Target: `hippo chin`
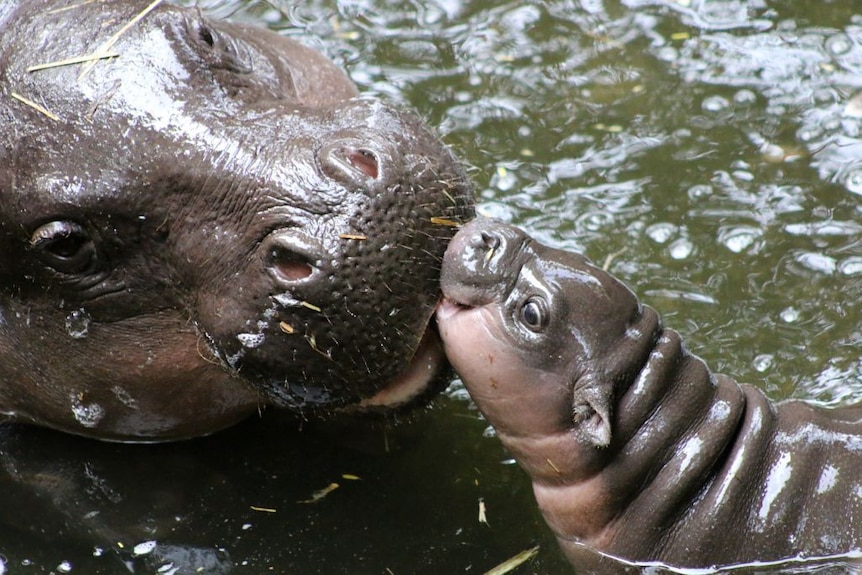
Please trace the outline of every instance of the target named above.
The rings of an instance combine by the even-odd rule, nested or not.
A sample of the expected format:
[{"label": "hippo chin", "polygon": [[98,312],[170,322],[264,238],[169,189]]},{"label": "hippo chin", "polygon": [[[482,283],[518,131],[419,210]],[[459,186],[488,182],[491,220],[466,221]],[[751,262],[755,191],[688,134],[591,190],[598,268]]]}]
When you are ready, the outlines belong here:
[{"label": "hippo chin", "polygon": [[581,256],[539,244],[516,227],[478,219],[456,234],[445,255],[442,271],[443,301],[436,316],[447,356],[505,446],[530,475],[540,510],[574,565],[592,564],[597,552],[634,561],[660,561],[673,566],[700,567],[789,558],[827,556],[859,551],[862,537],[862,405],[828,410],[800,401],[771,402],[757,389],[711,373],[703,361],[687,351],[676,332],[662,327],[655,310],[641,304],[623,284]]},{"label": "hippo chin", "polygon": [[[210,21],[198,11],[162,4],[147,12],[148,0],[83,3],[72,0],[4,0],[0,8],[0,409],[11,418],[110,440],[151,441],[207,434],[224,427],[270,403],[305,414],[328,414],[341,409],[387,409],[412,402],[445,384],[446,361],[434,329],[427,327],[439,298],[439,262],[456,222],[472,215],[469,185],[456,159],[414,114],[358,96],[353,83],[321,54],[272,32],[239,24]],[[114,57],[33,71],[32,66],[108,52]]]}]

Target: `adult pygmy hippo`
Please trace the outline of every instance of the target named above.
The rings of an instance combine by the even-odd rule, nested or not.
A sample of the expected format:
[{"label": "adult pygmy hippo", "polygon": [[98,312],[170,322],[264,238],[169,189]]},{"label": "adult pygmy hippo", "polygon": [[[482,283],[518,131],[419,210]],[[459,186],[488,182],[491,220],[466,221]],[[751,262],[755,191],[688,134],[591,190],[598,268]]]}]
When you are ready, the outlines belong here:
[{"label": "adult pygmy hippo", "polygon": [[444,301],[438,309],[437,319],[446,354],[504,444],[531,477],[540,510],[574,564],[596,555],[585,547],[632,561],[659,561],[681,567],[723,565],[752,560],[775,560],[795,556],[826,556],[860,549],[862,545],[862,405],[828,410],[800,401],[770,402],[760,390],[711,373],[703,361],[686,350],[677,332],[663,328],[654,309],[640,304],[630,289],[580,255],[543,246],[513,226],[479,219],[461,229],[445,253],[442,271]]},{"label": "adult pygmy hippo", "polygon": [[[270,31],[206,19],[198,11],[142,0],[85,3],[74,0],[4,0],[0,5],[0,411],[12,418],[106,439],[148,441],[208,434],[270,403],[305,413],[328,412],[343,405],[386,408],[411,402],[444,381],[445,360],[434,330],[427,328],[439,295],[439,262],[455,222],[472,214],[468,184],[455,158],[414,115],[358,96],[352,82],[322,55]],[[86,62],[32,68],[76,57]]]}]

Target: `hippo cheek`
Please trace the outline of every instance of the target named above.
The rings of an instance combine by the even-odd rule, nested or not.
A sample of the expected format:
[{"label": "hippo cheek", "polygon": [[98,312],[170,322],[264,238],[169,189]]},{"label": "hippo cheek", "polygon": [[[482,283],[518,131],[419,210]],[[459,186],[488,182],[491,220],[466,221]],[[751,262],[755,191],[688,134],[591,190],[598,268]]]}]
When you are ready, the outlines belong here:
[{"label": "hippo cheek", "polygon": [[473,307],[462,306],[445,299],[437,309],[437,320],[446,355],[479,408],[501,435],[516,437],[532,435],[538,431],[549,436],[571,428],[571,386],[567,380],[550,370],[537,366],[534,358],[523,356],[530,353],[509,333],[499,306],[495,304]]}]

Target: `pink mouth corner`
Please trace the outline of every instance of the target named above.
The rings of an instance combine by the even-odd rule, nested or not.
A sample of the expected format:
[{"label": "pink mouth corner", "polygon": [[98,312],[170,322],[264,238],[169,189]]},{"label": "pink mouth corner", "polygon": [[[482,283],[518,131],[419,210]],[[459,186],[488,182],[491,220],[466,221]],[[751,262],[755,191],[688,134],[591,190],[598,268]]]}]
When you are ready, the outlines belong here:
[{"label": "pink mouth corner", "polygon": [[431,324],[432,318],[408,367],[374,395],[364,399],[358,404],[348,409],[362,411],[367,409],[384,408],[396,408],[408,405],[429,394],[439,376],[448,364],[443,349],[442,343],[435,327]]},{"label": "pink mouth corner", "polygon": [[471,306],[457,302],[457,301],[444,296],[439,303],[436,309],[436,316],[438,321],[446,321],[450,319],[454,316],[466,310],[471,309]]}]

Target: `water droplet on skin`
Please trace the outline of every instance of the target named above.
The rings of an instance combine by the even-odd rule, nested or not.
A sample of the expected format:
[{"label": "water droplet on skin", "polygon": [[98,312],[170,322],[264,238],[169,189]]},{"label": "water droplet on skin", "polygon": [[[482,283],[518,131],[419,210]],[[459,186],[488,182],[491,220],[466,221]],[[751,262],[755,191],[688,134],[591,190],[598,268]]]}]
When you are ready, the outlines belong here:
[{"label": "water droplet on skin", "polygon": [[237,335],[237,339],[243,347],[253,349],[259,346],[264,343],[265,339],[265,334],[261,333],[256,334],[248,333],[242,333]]},{"label": "water droplet on skin", "polygon": [[134,546],[133,551],[133,556],[141,556],[146,555],[154,551],[157,545],[157,541],[150,540],[138,544]]},{"label": "water droplet on skin", "polygon": [[68,334],[75,339],[81,339],[87,337],[91,319],[88,313],[83,308],[70,312],[70,314],[66,317],[66,329]]},{"label": "water droplet on skin", "polygon": [[71,410],[76,420],[83,426],[87,428],[92,428],[98,425],[105,414],[104,409],[96,403],[86,404],[83,403],[83,395],[73,392],[70,394],[71,406]]}]

